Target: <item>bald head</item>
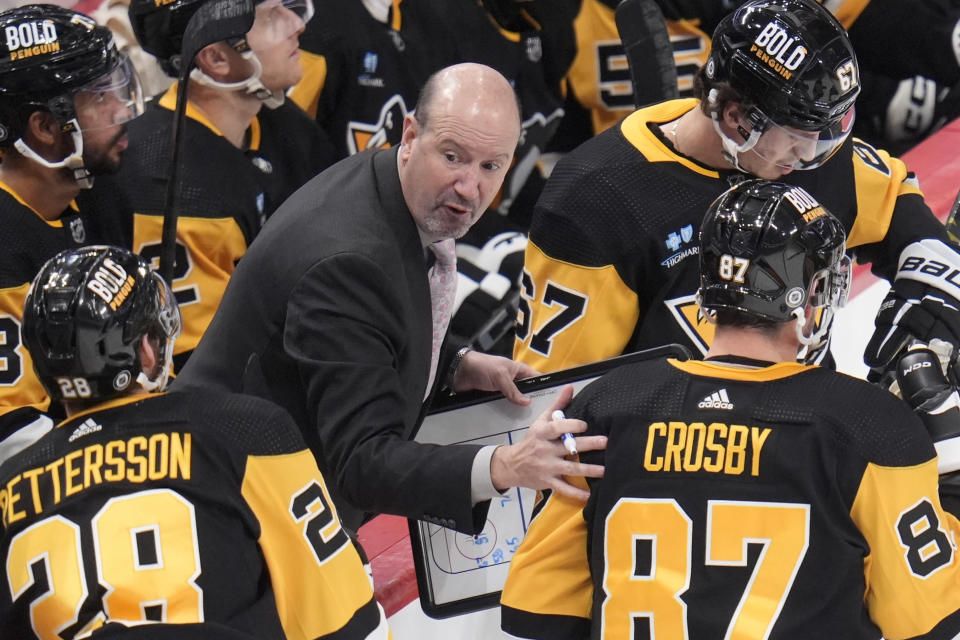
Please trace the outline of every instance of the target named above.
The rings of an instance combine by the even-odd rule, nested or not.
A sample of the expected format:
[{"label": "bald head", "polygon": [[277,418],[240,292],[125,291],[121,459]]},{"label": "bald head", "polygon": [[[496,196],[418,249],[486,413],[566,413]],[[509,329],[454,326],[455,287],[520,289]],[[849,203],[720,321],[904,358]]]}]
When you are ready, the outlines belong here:
[{"label": "bald head", "polygon": [[469,63],[445,68],[432,76],[424,86],[414,113],[406,115],[399,154],[399,177],[405,201],[423,237],[431,241],[462,236],[486,209],[502,185],[504,177],[511,164],[521,130],[520,112],[515,93],[509,83],[500,73],[484,65]]},{"label": "bald head", "polygon": [[497,121],[501,124],[516,122],[518,137],[521,124],[521,110],[519,98],[505,77],[493,68],[477,63],[463,63],[444,68],[430,76],[421,90],[414,112],[421,129],[426,129],[434,112],[443,112],[471,119],[484,118]]}]

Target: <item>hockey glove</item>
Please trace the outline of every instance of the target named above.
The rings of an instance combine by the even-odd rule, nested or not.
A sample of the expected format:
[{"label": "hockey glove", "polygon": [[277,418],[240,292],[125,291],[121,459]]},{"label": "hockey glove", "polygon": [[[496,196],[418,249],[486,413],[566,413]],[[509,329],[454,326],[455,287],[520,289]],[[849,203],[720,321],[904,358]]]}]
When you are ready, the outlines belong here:
[{"label": "hockey glove", "polygon": [[935,338],[947,342],[954,347],[953,362],[946,374],[954,385],[958,380],[956,368],[957,347],[960,343],[960,253],[953,247],[939,240],[927,239],[908,245],[901,254],[899,268],[889,293],[881,305],[875,320],[876,329],[865,350],[864,360],[871,369],[868,380],[890,384],[895,378],[895,366],[900,355],[914,342],[928,343]]},{"label": "hockey glove", "polygon": [[457,298],[459,304],[451,321],[450,332],[462,342],[482,352],[511,357],[513,343],[512,334],[517,313],[519,290],[518,283],[527,241],[526,236],[518,232],[506,231],[491,238],[480,248],[463,241],[457,243],[457,267],[458,271]]},{"label": "hockey glove", "polygon": [[896,373],[897,379],[902,397],[922,420],[934,443],[938,456],[938,471],[942,474],[960,470],[960,395],[944,374],[938,354],[923,346],[914,346],[899,358]]}]

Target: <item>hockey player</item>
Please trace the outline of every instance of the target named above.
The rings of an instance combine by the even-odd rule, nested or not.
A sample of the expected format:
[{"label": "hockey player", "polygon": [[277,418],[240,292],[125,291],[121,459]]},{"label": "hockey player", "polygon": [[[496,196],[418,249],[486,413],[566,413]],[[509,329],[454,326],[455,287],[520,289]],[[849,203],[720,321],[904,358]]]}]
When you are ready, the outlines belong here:
[{"label": "hockey player", "polygon": [[232,628],[256,638],[388,638],[386,625],[356,551],[341,527],[323,479],[290,417],[276,406],[243,395],[162,393],[171,365],[172,345],[180,330],[180,317],[172,292],[145,260],[117,247],[95,246],[61,252],[42,267],[26,299],[23,332],[39,377],[51,395],[65,404],[69,417],[53,431],[0,466],[0,555],[6,568],[0,579],[0,635],[6,638],[74,638],[108,623],[208,623],[212,629]]},{"label": "hockey player", "polygon": [[[312,14],[311,0],[263,0],[256,3],[256,16],[251,30],[240,41],[212,43],[197,54],[196,68],[190,75],[183,163],[177,201],[178,221],[176,259],[173,288],[183,314],[184,332],[175,349],[178,369],[199,340],[216,309],[231,273],[268,216],[296,189],[327,166],[333,159],[332,146],[315,124],[296,106],[284,100],[284,91],[295,84],[301,75],[297,39]],[[172,130],[177,93],[175,86],[149,104],[142,120],[131,128],[131,157],[115,181],[136,214],[126,222],[125,244],[146,258],[158,258],[170,167]],[[187,22],[205,0],[181,0],[159,3],[149,0],[131,0],[130,9],[131,24],[143,49],[157,56],[164,69],[174,77],[178,72],[182,41]]]},{"label": "hockey player", "polygon": [[960,255],[948,241],[943,227],[925,204],[915,179],[902,162],[849,135],[859,86],[857,63],[846,32],[824,7],[808,0],[752,0],[725,18],[715,31],[710,59],[697,75],[697,98],[668,101],[636,111],[620,124],[579,147],[557,165],[536,207],[526,255],[515,355],[540,371],[552,371],[663,343],[682,342],[705,353],[714,332],[693,300],[698,282],[696,232],[708,204],[729,186],[752,175],[802,185],[837,216],[859,261],[872,263],[874,272],[894,283],[877,319],[877,330],[864,358],[879,371],[893,370],[897,356],[914,338],[926,342],[935,337],[960,345],[960,288],[949,276],[960,264]]},{"label": "hockey player", "polygon": [[[826,0],[821,3],[833,13],[848,32],[858,56],[863,91],[854,133],[875,145],[881,146],[895,153],[902,153],[960,113],[960,44],[955,35],[960,19],[960,5],[954,0],[926,0],[915,4],[892,0]],[[628,115],[638,103],[613,14],[619,0],[582,0],[576,20],[577,56],[567,78],[569,102],[557,141],[566,151]],[[693,97],[693,81],[698,69],[705,64],[710,52],[711,34],[722,18],[740,4],[743,0],[648,0],[657,4],[665,19],[677,73],[679,97]],[[650,65],[648,60],[639,60],[633,64]]]},{"label": "hockey player", "polygon": [[30,355],[19,340],[24,297],[34,276],[47,259],[64,249],[95,240],[89,226],[96,214],[83,201],[95,175],[116,171],[128,143],[125,123],[143,111],[137,76],[126,58],[118,52],[110,32],[82,14],[50,5],[29,5],[0,13],[0,122],[0,214],[5,229],[0,254],[0,416],[23,406],[25,412],[48,409],[49,399],[33,373]]},{"label": "hockey player", "polygon": [[516,637],[549,639],[712,638],[777,639],[811,637],[856,638],[952,638],[960,629],[960,567],[953,539],[960,531],[960,522],[942,508],[938,492],[938,458],[923,422],[905,404],[875,386],[824,368],[803,364],[801,353],[826,341],[830,325],[817,318],[843,305],[849,278],[843,224],[802,188],[754,179],[731,189],[710,205],[701,230],[699,303],[717,329],[705,361],[658,360],[619,368],[584,389],[569,406],[567,416],[587,421],[590,432],[610,437],[606,451],[581,456],[606,466],[604,478],[589,480],[590,498],[586,505],[555,495],[546,500],[514,557],[501,600],[503,628]]}]

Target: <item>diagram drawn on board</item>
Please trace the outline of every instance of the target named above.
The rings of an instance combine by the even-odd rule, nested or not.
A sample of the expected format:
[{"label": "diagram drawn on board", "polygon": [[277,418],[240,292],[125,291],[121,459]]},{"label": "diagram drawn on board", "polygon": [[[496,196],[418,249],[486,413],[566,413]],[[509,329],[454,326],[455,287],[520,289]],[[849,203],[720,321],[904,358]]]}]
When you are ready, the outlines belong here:
[{"label": "diagram drawn on board", "polygon": [[[485,525],[478,535],[470,535],[422,521],[411,521],[410,531],[421,604],[426,613],[434,617],[445,617],[497,605],[513,557],[529,526],[537,497],[537,491],[513,488],[491,501]],[[539,415],[550,408],[558,394],[568,384],[578,391],[607,371],[621,365],[657,357],[690,358],[689,352],[678,345],[668,345],[522,381],[517,385],[532,401],[527,407],[514,404],[498,394],[470,394],[456,398],[447,405],[434,408],[424,421],[416,435],[417,442],[437,444],[508,445],[519,441]]]}]

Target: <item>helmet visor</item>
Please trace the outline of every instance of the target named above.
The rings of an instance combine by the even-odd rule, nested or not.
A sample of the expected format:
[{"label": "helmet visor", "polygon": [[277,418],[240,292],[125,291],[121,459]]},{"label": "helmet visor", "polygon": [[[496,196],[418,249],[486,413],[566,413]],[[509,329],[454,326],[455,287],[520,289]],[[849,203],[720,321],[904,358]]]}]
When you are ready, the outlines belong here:
[{"label": "helmet visor", "polygon": [[142,114],[144,108],[143,95],[138,75],[128,58],[122,54],[120,62],[112,71],[92,81],[75,92],[73,98],[74,108],[80,128],[85,131],[111,127],[125,123]]},{"label": "helmet visor", "polygon": [[851,132],[855,115],[852,106],[844,115],[818,130],[810,131],[779,125],[761,112],[762,133],[751,150],[766,161],[786,170],[802,170],[811,169],[821,166],[839,149]]}]

